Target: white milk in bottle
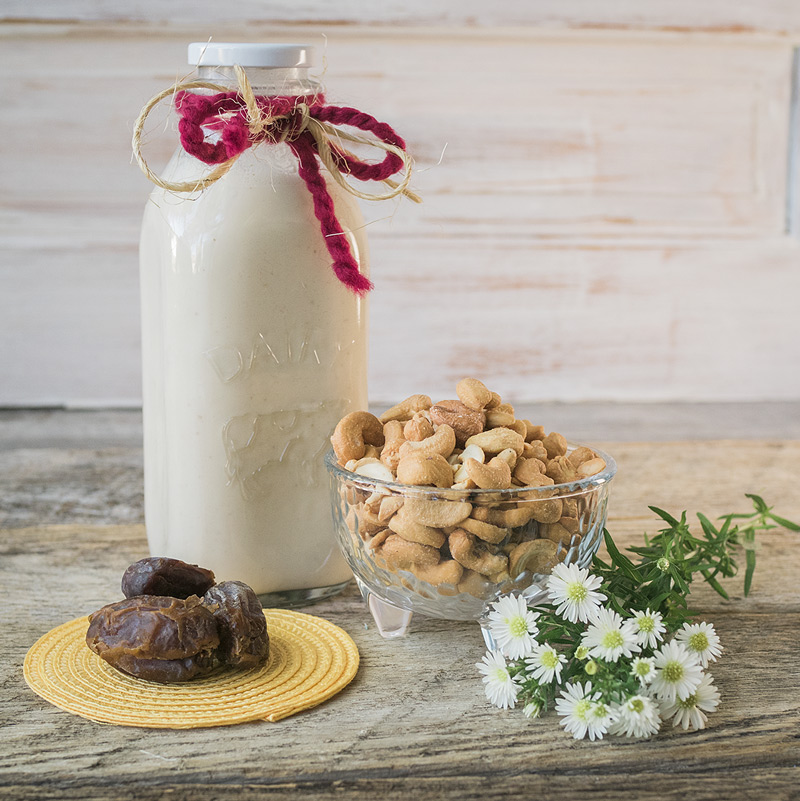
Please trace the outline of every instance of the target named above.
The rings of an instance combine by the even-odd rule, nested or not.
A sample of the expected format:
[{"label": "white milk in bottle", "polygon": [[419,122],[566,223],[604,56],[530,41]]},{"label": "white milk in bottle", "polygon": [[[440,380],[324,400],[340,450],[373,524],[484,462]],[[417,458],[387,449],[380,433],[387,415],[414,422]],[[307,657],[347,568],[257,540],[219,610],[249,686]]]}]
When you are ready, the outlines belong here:
[{"label": "white milk in bottle", "polygon": [[[228,173],[202,191],[184,195],[155,188],[145,209],[140,248],[143,345],[143,381],[146,527],[151,554],[175,557],[214,570],[218,580],[240,580],[249,584],[267,605],[290,605],[324,597],[340,590],[352,576],[335,543],[323,455],[336,422],[349,411],[366,408],[366,303],[336,279],[309,191],[298,174],[298,163],[286,144],[259,143],[242,153]],[[189,62],[200,66],[200,78],[236,89],[232,64],[242,65],[256,94],[296,96],[320,91],[308,77],[309,47],[287,45],[191,45]],[[362,273],[368,270],[362,218],[355,201],[328,177],[327,184],[338,218]],[[208,167],[179,148],[163,176],[170,181],[191,180],[208,173]]]}]

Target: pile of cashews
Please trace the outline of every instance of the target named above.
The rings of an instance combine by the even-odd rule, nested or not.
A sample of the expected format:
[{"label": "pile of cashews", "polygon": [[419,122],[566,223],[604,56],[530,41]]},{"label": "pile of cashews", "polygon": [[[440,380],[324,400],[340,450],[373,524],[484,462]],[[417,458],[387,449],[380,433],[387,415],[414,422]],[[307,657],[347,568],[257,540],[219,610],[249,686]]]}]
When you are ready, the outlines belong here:
[{"label": "pile of cashews", "polygon": [[[546,574],[579,543],[592,513],[593,492],[563,495],[558,485],[571,484],[604,471],[606,462],[587,446],[568,451],[566,439],[558,432],[545,433],[544,427],[516,418],[513,407],[475,378],[463,378],[456,387],[457,399],[434,403],[427,395],[412,395],[378,417],[364,410],[347,414],[337,425],[331,440],[338,463],[361,479],[361,489],[346,488],[347,526],[363,542],[370,557],[390,571],[409,571],[447,596],[464,592],[481,598],[501,583],[506,591],[535,574]],[[378,484],[371,493],[363,489],[363,481],[372,479],[413,486],[465,491],[463,499],[426,498],[395,493]],[[469,490],[512,490],[513,492],[484,493],[484,499]]]}]

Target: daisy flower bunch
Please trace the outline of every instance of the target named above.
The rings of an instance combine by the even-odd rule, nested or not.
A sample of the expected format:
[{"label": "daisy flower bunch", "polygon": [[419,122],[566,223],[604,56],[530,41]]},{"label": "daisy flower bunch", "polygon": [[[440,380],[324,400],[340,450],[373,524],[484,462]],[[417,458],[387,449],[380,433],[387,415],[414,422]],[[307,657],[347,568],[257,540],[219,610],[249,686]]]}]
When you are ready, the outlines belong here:
[{"label": "daisy flower bunch", "polygon": [[693,579],[699,577],[723,597],[729,598],[719,581],[737,574],[736,552],[743,546],[746,563],[744,591],[748,595],[755,566],[755,533],[779,526],[800,532],[799,525],[776,515],[758,495],[748,495],[755,509],[751,513],[725,515],[716,526],[706,516],[698,514],[701,532],[691,532],[684,512],[679,519],[655,507],[649,507],[667,526],[641,546],[628,548],[633,557],[620,552],[608,533],[604,531],[608,563],[595,555],[591,572],[574,564],[558,564],[546,580],[546,601],[531,608],[523,596],[507,595],[492,604],[485,623],[494,646],[477,665],[489,702],[504,709],[520,706],[527,717],[538,717],[552,707],[561,718],[561,725],[576,738],[601,739],[605,734],[646,739],[658,732],[663,720],[687,730],[705,728],[708,713],[715,711],[721,698],[707,667],[721,655],[722,646],[713,625],[695,620],[685,601]]},{"label": "daisy flower bunch", "polygon": [[657,733],[665,717],[686,729],[704,729],[708,714],[719,704],[719,694],[705,668],[719,657],[722,647],[713,626],[706,623],[686,624],[676,632],[667,632],[661,613],[646,608],[623,615],[603,604],[599,578],[573,564],[555,567],[547,583],[548,602],[531,608],[521,595],[507,595],[492,604],[486,623],[497,648],[488,651],[477,667],[483,678],[485,693],[491,703],[506,710],[520,705],[526,717],[538,717],[552,707],[561,718],[561,725],[576,738],[602,739],[605,734],[645,738]]}]

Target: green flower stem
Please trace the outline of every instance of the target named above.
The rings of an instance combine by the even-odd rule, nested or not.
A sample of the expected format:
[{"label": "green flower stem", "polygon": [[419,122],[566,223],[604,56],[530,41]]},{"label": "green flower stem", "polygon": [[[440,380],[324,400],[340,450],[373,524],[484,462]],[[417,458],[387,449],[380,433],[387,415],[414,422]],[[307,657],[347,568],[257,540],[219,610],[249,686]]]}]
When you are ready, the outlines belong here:
[{"label": "green flower stem", "polygon": [[603,531],[610,562],[595,556],[591,571],[603,579],[602,591],[606,594],[609,606],[621,614],[628,614],[630,610],[650,610],[661,612],[668,630],[675,630],[695,615],[685,602],[692,582],[697,575],[725,599],[729,597],[719,580],[734,577],[739,569],[734,555],[741,546],[745,553],[745,595],[749,594],[756,563],[756,533],[782,526],[792,531],[800,531],[800,525],[775,515],[760,496],[749,494],[755,510],[748,514],[730,514],[721,518],[721,523],[717,528],[705,515],[697,514],[702,534],[692,534],[684,511],[679,519],[656,507],[649,508],[668,525],[652,537],[645,536],[645,546],[631,547],[627,550],[639,558],[636,562],[618,549],[608,532]]}]

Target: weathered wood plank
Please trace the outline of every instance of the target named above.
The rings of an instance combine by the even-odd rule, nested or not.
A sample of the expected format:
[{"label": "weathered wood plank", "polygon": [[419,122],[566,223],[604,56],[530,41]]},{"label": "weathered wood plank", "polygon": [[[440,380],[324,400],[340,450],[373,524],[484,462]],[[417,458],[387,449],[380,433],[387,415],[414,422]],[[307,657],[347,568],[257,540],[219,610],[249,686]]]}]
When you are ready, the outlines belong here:
[{"label": "weathered wood plank", "polygon": [[[345,692],[319,709],[277,725],[261,724],[185,732],[149,731],[97,725],[51,708],[24,688],[19,668],[26,645],[52,625],[114,597],[121,567],[141,552],[141,529],[92,529],[81,531],[19,530],[15,536],[21,552],[7,550],[2,563],[3,586],[30,598],[29,586],[48,586],[47,608],[5,609],[7,651],[2,683],[6,714],[15,723],[0,730],[0,786],[12,798],[149,798],[168,792],[175,798],[191,798],[204,783],[204,797],[217,798],[234,791],[248,798],[259,790],[277,795],[326,798],[343,791],[356,798],[440,797],[445,798],[525,798],[536,788],[586,794],[598,799],[657,798],[689,788],[697,798],[745,798],[752,783],[775,798],[789,798],[796,751],[793,745],[800,708],[792,642],[800,617],[796,597],[750,612],[758,597],[729,605],[701,603],[706,618],[713,619],[727,650],[713,672],[723,694],[723,705],[705,732],[689,735],[666,730],[655,741],[633,745],[623,742],[577,743],[561,732],[552,716],[536,722],[486,707],[473,665],[483,649],[475,624],[418,621],[409,639],[388,643],[380,641],[354,591],[313,610],[347,629],[357,641],[363,660],[359,677]],[[761,548],[766,571],[786,556],[774,550],[775,534]],[[751,647],[758,630],[758,649]],[[62,574],[55,565],[68,565]]]},{"label": "weathered wood plank", "polygon": [[[406,30],[384,26],[330,28],[328,81],[337,100],[349,100],[398,125],[418,159],[417,185],[426,204],[367,208],[377,289],[372,300],[371,399],[388,403],[414,385],[444,394],[463,373],[478,372],[519,400],[709,400],[788,399],[800,397],[800,374],[784,367],[799,361],[797,243],[784,237],[791,69],[790,43],[758,38],[452,28]],[[195,29],[82,25],[0,25],[3,47],[20,80],[10,79],[0,127],[0,156],[9,188],[0,211],[0,317],[0,404],[137,405],[140,398],[136,258],[139,221],[148,186],[128,156],[131,123],[144,100],[182,73],[185,42],[199,35]],[[319,25],[282,26],[217,27],[217,36],[290,40],[318,35]],[[160,165],[175,141],[154,128],[147,155]],[[494,110],[477,116],[469,109],[489,96]]]},{"label": "weathered wood plank", "polygon": [[[779,530],[761,537],[753,595],[742,598],[740,579],[732,584],[730,603],[702,588],[692,596],[694,604],[717,627],[726,650],[712,672],[724,698],[706,731],[686,735],[667,728],[651,742],[576,742],[560,730],[553,715],[534,722],[487,706],[473,665],[482,653],[482,640],[475,624],[415,619],[410,637],[389,643],[380,640],[355,590],[312,608],[351,633],[363,654],[357,680],[339,696],[315,710],[277,724],[250,724],[211,730],[161,731],[97,725],[52,708],[25,688],[20,667],[27,647],[49,628],[117,597],[120,573],[146,549],[142,526],[95,526],[6,529],[0,535],[0,584],[5,590],[0,620],[4,633],[4,656],[0,664],[0,693],[6,725],[0,728],[0,793],[12,799],[122,799],[261,798],[376,798],[509,799],[556,795],[604,800],[692,797],[704,801],[752,798],[753,789],[778,801],[796,798],[797,728],[800,721],[800,678],[795,668],[800,606],[795,579],[798,567],[798,536]],[[795,492],[800,442],[702,442],[698,443],[607,443],[621,465],[610,508],[610,527],[621,546],[639,541],[642,530],[656,526],[645,507],[647,503],[716,514],[745,506],[740,493],[759,489],[787,517],[800,519],[800,503]],[[111,519],[114,501],[125,499],[123,487],[108,497],[107,514]],[[33,503],[39,486],[32,480],[28,499]]]},{"label": "weathered wood plank", "polygon": [[[497,236],[532,240],[564,237],[706,238],[780,235],[784,231],[791,59],[791,47],[754,41],[736,44],[685,40],[641,41],[637,37],[565,35],[558,39],[489,34],[477,41],[444,31],[435,39],[380,30],[367,41],[344,30],[328,35],[329,80],[332,100],[344,99],[396,124],[420,167],[415,183],[427,201],[422,207],[404,204],[393,227],[373,225],[374,236]],[[5,39],[4,47],[22,80],[9,89],[3,122],[9,133],[25,123],[27,137],[4,136],[0,143],[14,195],[5,201],[16,213],[6,228],[12,242],[28,246],[45,229],[50,248],[73,239],[76,222],[94,242],[127,241],[138,224],[147,184],[129,159],[130,125],[146,99],[185,71],[185,39],[174,36],[98,36],[78,26],[41,39],[37,29]],[[178,144],[174,134],[162,132],[154,120],[147,156],[157,165]],[[273,31],[275,40],[295,39],[298,32]],[[47,42],[48,62],[40,61],[38,43]],[[389,211],[375,208],[371,217],[384,217]],[[478,69],[473,55],[477,47],[482,55]],[[53,74],[50,63],[63,65]]]},{"label": "weathered wood plank", "polygon": [[378,284],[371,301],[372,345],[371,379],[375,401],[407,396],[409,386],[426,386],[433,395],[447,395],[463,375],[483,375],[502,395],[521,400],[536,399],[699,400],[791,398],[800,390],[799,376],[787,366],[800,362],[796,300],[800,295],[800,276],[796,269],[800,245],[787,242],[762,247],[725,245],[716,250],[586,248],[574,251],[557,248],[530,250],[508,242],[478,240],[470,244],[471,260],[464,259],[445,242],[425,242],[426,259],[404,260],[401,254],[382,251],[374,275]]},{"label": "weathered wood plank", "polygon": [[[375,288],[371,298],[370,396],[374,403],[390,404],[418,387],[438,396],[452,395],[454,384],[465,375],[479,375],[502,394],[519,400],[718,401],[792,400],[800,395],[800,373],[791,367],[800,361],[800,319],[796,314],[796,299],[800,297],[799,246],[791,242],[710,249],[530,249],[524,243],[477,241],[455,247],[451,241],[419,240],[395,248],[387,241],[372,242]],[[139,405],[140,385],[135,246],[123,253],[106,251],[85,262],[74,253],[27,254],[28,264],[0,267],[4,291],[0,299],[0,314],[7,323],[0,332],[0,403],[7,405]]]},{"label": "weathered wood plank", "polygon": [[800,29],[800,13],[792,0],[741,0],[735,3],[716,4],[661,0],[644,4],[635,0],[620,0],[599,4],[590,0],[539,0],[535,3],[509,3],[487,4],[478,0],[463,0],[456,4],[443,0],[391,0],[379,3],[365,3],[360,0],[341,0],[333,7],[325,0],[278,0],[266,4],[260,0],[241,0],[225,10],[211,0],[174,0],[168,4],[152,0],[140,0],[122,5],[95,0],[41,0],[34,4],[21,0],[5,0],[1,18],[9,20],[145,21],[149,22],[194,23],[198,18],[213,23],[253,22],[268,23],[312,23],[334,25],[365,25],[384,24],[462,26],[521,26],[656,29],[674,31],[704,30],[739,33],[745,31],[792,32]]}]

